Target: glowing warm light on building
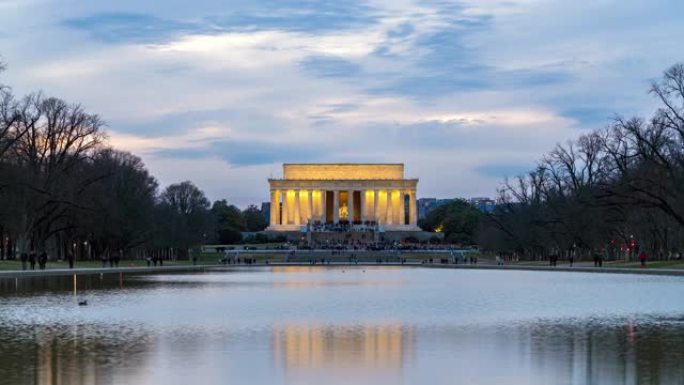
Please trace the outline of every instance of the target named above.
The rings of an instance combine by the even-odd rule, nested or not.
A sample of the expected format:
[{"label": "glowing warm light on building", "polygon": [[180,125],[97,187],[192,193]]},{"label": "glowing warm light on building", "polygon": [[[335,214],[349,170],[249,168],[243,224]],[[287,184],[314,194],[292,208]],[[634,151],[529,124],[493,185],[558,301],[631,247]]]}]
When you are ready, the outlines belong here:
[{"label": "glowing warm light on building", "polygon": [[359,223],[375,223],[390,231],[419,231],[417,219],[416,195],[418,179],[405,179],[403,164],[365,164],[338,163],[334,164],[283,164],[283,179],[269,179],[271,196],[270,231],[299,231],[302,225],[312,222],[336,224],[340,222]]}]

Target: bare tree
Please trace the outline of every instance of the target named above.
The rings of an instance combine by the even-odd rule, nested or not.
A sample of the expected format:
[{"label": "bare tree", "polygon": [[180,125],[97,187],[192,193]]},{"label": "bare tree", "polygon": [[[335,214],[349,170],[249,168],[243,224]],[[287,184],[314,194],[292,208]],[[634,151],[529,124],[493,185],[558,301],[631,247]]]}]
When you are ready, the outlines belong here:
[{"label": "bare tree", "polygon": [[682,248],[684,217],[684,64],[676,64],[665,71],[661,80],[652,84],[651,91],[662,104],[650,120],[639,118],[626,119],[618,117],[609,127],[595,131],[565,145],[558,145],[544,157],[534,171],[511,182],[506,181],[500,195],[501,206],[490,217],[488,222],[499,230],[499,236],[511,240],[517,249],[529,255],[536,255],[536,248],[576,248],[589,254],[597,249],[610,249],[615,253],[633,239],[638,239],[640,245],[659,255],[665,255],[669,250]]},{"label": "bare tree", "polygon": [[45,248],[45,241],[62,228],[54,226],[61,219],[65,218],[69,210],[82,209],[78,198],[93,182],[76,172],[75,166],[86,159],[90,159],[106,137],[101,131],[103,123],[97,115],[87,113],[78,105],[71,105],[59,99],[53,98],[45,98],[40,95],[35,95],[30,98],[29,106],[24,110],[20,121],[26,133],[18,139],[13,147],[13,159],[16,166],[22,169],[22,175],[18,185],[24,190],[21,198],[23,214],[18,230],[20,249],[25,251],[29,249]]},{"label": "bare tree", "polygon": [[173,245],[179,252],[181,256],[185,256],[188,249],[192,246],[202,243],[211,233],[210,226],[212,225],[208,210],[210,204],[203,191],[189,181],[173,184],[165,189],[160,196],[161,205],[160,212],[167,224],[162,238],[166,239],[163,243]]}]

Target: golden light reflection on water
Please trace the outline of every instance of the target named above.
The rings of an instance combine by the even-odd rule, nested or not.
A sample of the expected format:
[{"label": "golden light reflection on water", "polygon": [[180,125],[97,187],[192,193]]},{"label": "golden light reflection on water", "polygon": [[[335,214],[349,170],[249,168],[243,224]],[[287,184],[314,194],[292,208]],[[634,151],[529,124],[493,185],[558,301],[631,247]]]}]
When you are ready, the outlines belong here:
[{"label": "golden light reflection on water", "polygon": [[373,267],[343,266],[337,266],[333,267],[327,266],[312,265],[310,266],[271,266],[271,272],[276,273],[324,273],[332,271],[353,273],[361,273],[367,270],[382,270],[382,271],[399,270],[403,268],[399,266],[382,266],[381,268]]},{"label": "golden light reflection on water", "polygon": [[[291,274],[291,277],[276,278],[271,283],[272,287],[277,288],[308,288],[341,286],[374,287],[382,286],[385,287],[392,287],[403,286],[407,284],[406,280],[397,276],[387,277],[373,277],[369,278],[366,274],[367,269],[370,273],[373,268],[353,266],[317,266],[280,266],[272,267],[272,272],[280,274]],[[400,269],[401,267],[394,266],[382,269],[386,270],[391,270]]]},{"label": "golden light reflection on water", "polygon": [[400,324],[391,324],[373,325],[369,324],[364,326],[324,326],[290,325],[278,326],[273,329],[272,344],[276,363],[289,370],[306,369],[353,369],[357,370],[374,369],[384,369],[400,371],[408,360],[414,356],[415,344],[415,336],[414,329]]}]

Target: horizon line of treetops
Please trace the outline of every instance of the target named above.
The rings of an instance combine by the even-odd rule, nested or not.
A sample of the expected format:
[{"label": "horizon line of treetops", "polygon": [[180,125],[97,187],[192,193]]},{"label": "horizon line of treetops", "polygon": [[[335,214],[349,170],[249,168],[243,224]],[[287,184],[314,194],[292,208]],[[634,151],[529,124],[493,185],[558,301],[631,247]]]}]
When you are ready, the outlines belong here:
[{"label": "horizon line of treetops", "polygon": [[[0,82],[0,259],[15,258],[22,253],[47,253],[51,259],[64,259],[71,254],[79,259],[94,259],[104,255],[139,258],[151,256],[186,258],[189,249],[208,242],[233,243],[242,241],[241,231],[262,231],[268,224],[259,209],[252,204],[243,211],[221,199],[211,204],[202,191],[189,181],[173,184],[160,191],[157,181],[148,171],[140,158],[128,152],[114,149],[107,144],[103,121],[98,115],[86,112],[80,105],[38,93],[18,97]],[[440,230],[448,243],[477,244],[484,249],[505,253],[514,253],[523,258],[543,258],[553,255],[578,257],[598,253],[616,257],[633,255],[638,248],[664,258],[680,251],[684,237],[684,66],[681,62],[667,69],[660,80],[652,83],[650,92],[662,103],[650,119],[615,117],[610,124],[556,147],[540,159],[536,167],[527,174],[505,180],[498,192],[496,209],[484,213],[460,199],[434,209],[419,224],[428,231]]]}]

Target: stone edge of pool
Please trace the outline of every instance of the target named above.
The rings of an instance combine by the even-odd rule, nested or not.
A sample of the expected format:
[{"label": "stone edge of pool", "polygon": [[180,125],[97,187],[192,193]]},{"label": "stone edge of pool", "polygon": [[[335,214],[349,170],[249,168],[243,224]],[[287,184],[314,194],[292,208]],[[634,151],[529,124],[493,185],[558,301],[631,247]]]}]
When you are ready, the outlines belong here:
[{"label": "stone edge of pool", "polygon": [[235,268],[269,267],[278,266],[301,266],[330,267],[353,266],[372,266],[417,267],[439,269],[462,269],[536,271],[596,273],[631,274],[651,275],[684,276],[684,269],[640,268],[617,268],[605,267],[601,268],[589,267],[561,267],[518,265],[506,265],[502,266],[481,264],[469,265],[408,263],[404,264],[396,263],[385,263],[381,264],[371,263],[362,263],[356,264],[342,263],[320,264],[312,265],[308,263],[271,263],[269,264],[234,265],[171,266],[163,267],[133,267],[111,268],[87,268],[40,270],[12,270],[0,271],[0,278],[17,278],[30,277],[111,274],[167,273],[172,272],[197,272],[231,270]]}]

